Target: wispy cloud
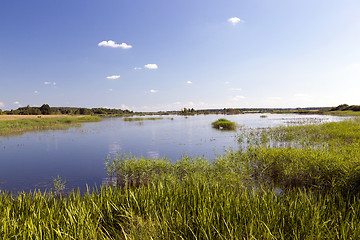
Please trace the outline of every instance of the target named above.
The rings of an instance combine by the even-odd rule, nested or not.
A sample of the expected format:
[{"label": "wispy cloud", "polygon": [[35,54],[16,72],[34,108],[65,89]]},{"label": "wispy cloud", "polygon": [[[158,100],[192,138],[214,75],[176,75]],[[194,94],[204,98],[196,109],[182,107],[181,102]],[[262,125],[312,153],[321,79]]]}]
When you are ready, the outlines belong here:
[{"label": "wispy cloud", "polygon": [[18,105],[20,108],[21,105],[19,101],[15,101],[14,103],[13,101],[13,104]]},{"label": "wispy cloud", "polygon": [[157,90],[152,89],[151,88],[150,93],[157,93],[159,91]]},{"label": "wispy cloud", "polygon": [[4,107],[5,106],[3,102],[0,102],[0,107]]},{"label": "wispy cloud", "polygon": [[105,47],[117,48],[128,49],[132,48],[132,46],[125,43],[123,43],[119,44],[114,41],[110,40],[108,41],[103,41],[99,43],[98,42],[98,46]]},{"label": "wispy cloud", "polygon": [[114,75],[112,76],[108,76],[105,78],[114,80],[116,79],[119,79],[120,77],[120,75]]},{"label": "wispy cloud", "polygon": [[242,91],[242,88],[229,88],[230,91]]},{"label": "wispy cloud", "polygon": [[238,101],[242,99],[245,99],[245,96],[238,95],[232,98],[233,101]]},{"label": "wispy cloud", "polygon": [[107,89],[111,92],[114,90],[112,89]]},{"label": "wispy cloud", "polygon": [[134,67],[134,70],[141,70],[143,68],[139,67]]},{"label": "wispy cloud", "polygon": [[187,81],[187,84],[192,84],[192,82],[191,81]]},{"label": "wispy cloud", "polygon": [[233,18],[228,18],[230,19],[226,20],[234,25],[238,24],[239,23],[243,23],[244,21],[237,17],[231,17]]},{"label": "wispy cloud", "polygon": [[34,94],[38,94],[39,93],[36,89],[34,92]]},{"label": "wispy cloud", "polygon": [[46,85],[54,85],[55,87],[56,83],[57,82],[47,82],[47,81],[43,83]]},{"label": "wispy cloud", "polygon": [[148,69],[158,69],[158,68],[157,64],[146,64],[144,67]]}]

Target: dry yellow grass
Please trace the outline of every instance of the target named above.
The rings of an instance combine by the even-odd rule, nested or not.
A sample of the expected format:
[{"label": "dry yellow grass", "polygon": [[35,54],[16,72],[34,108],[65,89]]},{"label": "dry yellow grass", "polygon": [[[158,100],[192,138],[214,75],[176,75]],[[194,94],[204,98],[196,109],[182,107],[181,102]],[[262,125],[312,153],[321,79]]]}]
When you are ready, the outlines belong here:
[{"label": "dry yellow grass", "polygon": [[55,118],[68,117],[71,115],[0,115],[0,121],[3,120],[13,120],[30,119],[35,119],[39,117],[37,116],[41,116],[41,118]]}]

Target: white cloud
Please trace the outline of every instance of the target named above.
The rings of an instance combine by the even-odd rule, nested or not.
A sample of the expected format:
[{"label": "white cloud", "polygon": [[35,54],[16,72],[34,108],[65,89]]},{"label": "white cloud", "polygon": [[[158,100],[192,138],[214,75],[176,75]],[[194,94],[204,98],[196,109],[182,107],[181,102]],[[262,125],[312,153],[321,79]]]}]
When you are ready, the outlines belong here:
[{"label": "white cloud", "polygon": [[187,81],[187,84],[192,84],[192,82],[191,81]]},{"label": "white cloud", "polygon": [[242,91],[242,88],[229,88],[230,91]]},{"label": "white cloud", "polygon": [[270,97],[267,99],[272,100],[282,100],[282,98],[280,97]]},{"label": "white cloud", "polygon": [[21,105],[19,101],[15,101],[15,102],[12,103],[19,106]]},{"label": "white cloud", "polygon": [[228,81],[225,82],[226,86],[227,85],[231,83]]},{"label": "white cloud", "polygon": [[98,44],[98,46],[106,47],[117,48],[128,49],[132,48],[132,46],[125,43],[123,43],[119,44],[111,40],[107,41],[103,41]]},{"label": "white cloud", "polygon": [[148,69],[158,69],[158,68],[157,64],[146,64],[144,67]]},{"label": "white cloud", "polygon": [[112,76],[108,76],[105,78],[114,80],[116,79],[119,79],[120,77],[120,75],[114,75]]},{"label": "white cloud", "polygon": [[108,89],[110,92],[114,90],[112,89]]},{"label": "white cloud", "polygon": [[238,95],[232,98],[233,101],[238,101],[245,98],[244,96]]},{"label": "white cloud", "polygon": [[155,93],[159,91],[157,90],[151,89],[150,92],[151,93]]},{"label": "white cloud", "polygon": [[233,25],[237,25],[236,24],[244,22],[244,21],[237,17],[231,17],[233,18],[229,18],[228,21],[229,22],[233,24]]},{"label": "white cloud", "polygon": [[134,67],[134,70],[141,70],[143,68],[139,67]]},{"label": "white cloud", "polygon": [[44,82],[45,85],[54,85],[55,87],[56,83],[57,82]]},{"label": "white cloud", "polygon": [[38,94],[39,93],[36,89],[34,92],[34,94]]},{"label": "white cloud", "polygon": [[0,107],[4,107],[5,106],[3,102],[0,102]]}]

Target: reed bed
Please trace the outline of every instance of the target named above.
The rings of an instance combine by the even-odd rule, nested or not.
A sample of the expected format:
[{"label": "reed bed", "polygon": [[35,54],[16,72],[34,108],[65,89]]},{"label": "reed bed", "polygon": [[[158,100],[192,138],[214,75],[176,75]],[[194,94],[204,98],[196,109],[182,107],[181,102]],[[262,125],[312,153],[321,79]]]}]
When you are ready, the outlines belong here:
[{"label": "reed bed", "polygon": [[359,198],[360,186],[360,121],[356,119],[343,122],[247,131],[240,142],[245,142],[249,145],[238,151],[229,150],[213,160],[184,156],[176,162],[172,162],[165,158],[159,159],[151,159],[122,154],[106,159],[106,167],[109,177],[109,185],[81,194],[77,190],[65,195],[58,192],[18,194],[0,192],[0,238],[5,239],[195,239],[357,239],[360,234],[360,203]]},{"label": "reed bed", "polygon": [[0,136],[3,135],[21,134],[25,132],[37,130],[60,129],[65,129],[71,126],[80,126],[81,123],[86,122],[99,121],[102,119],[97,116],[84,116],[80,117],[74,116],[69,116],[65,117],[61,117],[41,118],[16,119],[12,120],[0,120]]}]

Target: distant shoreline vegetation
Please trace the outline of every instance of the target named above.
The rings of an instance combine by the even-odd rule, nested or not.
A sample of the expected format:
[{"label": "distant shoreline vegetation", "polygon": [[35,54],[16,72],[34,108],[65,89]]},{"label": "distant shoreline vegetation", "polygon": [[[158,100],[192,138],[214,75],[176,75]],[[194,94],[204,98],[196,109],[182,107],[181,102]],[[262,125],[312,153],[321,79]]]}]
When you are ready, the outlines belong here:
[{"label": "distant shoreline vegetation", "polygon": [[89,108],[66,107],[51,107],[47,104],[44,104],[40,107],[30,107],[29,105],[26,107],[21,107],[15,110],[5,111],[0,110],[0,114],[13,115],[97,115],[101,116],[112,115],[129,115],[133,114],[133,111],[127,110],[116,109],[100,108],[93,108],[89,109]]},{"label": "distant shoreline vegetation", "polygon": [[360,105],[352,105],[342,104],[336,107],[320,107],[298,108],[234,108],[212,109],[202,109],[196,110],[193,108],[183,108],[182,110],[170,111],[146,112],[136,112],[129,110],[101,108],[89,108],[67,107],[51,107],[47,104],[44,104],[40,107],[21,107],[15,110],[14,109],[3,111],[0,108],[0,115],[74,115],[95,115],[103,117],[126,116],[166,115],[182,115],[187,116],[204,114],[202,115],[213,114],[232,115],[248,113],[264,113],[287,114],[311,114],[328,115],[351,116],[360,116]]}]

